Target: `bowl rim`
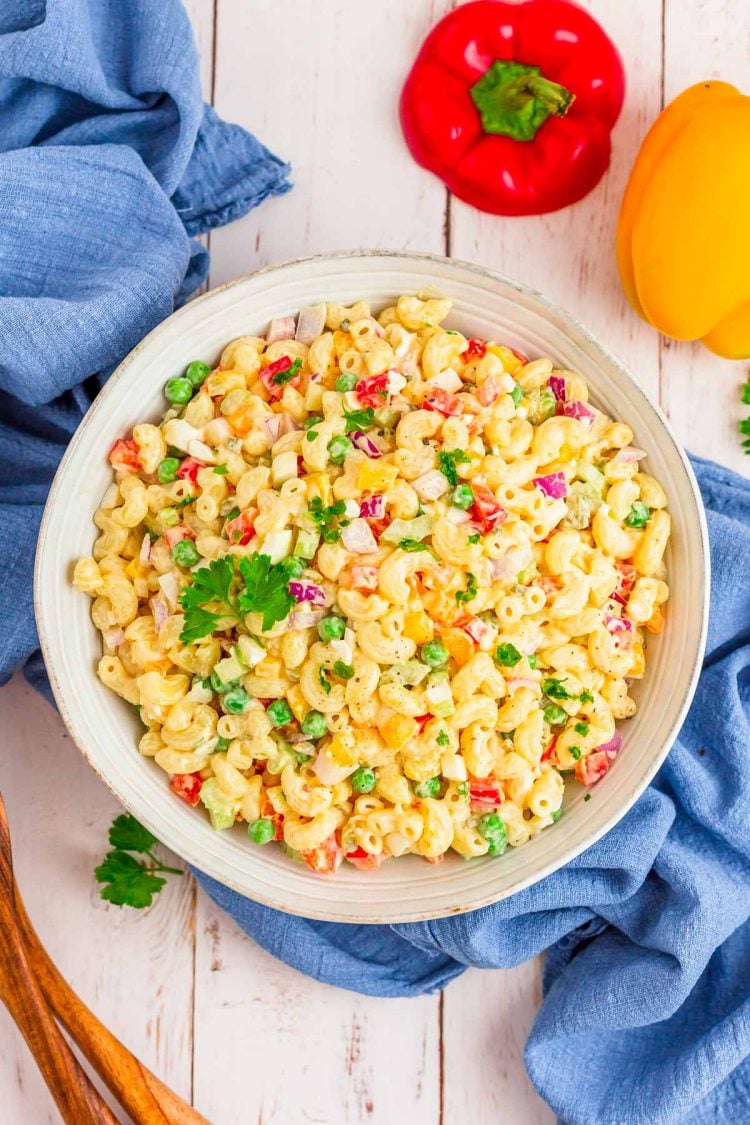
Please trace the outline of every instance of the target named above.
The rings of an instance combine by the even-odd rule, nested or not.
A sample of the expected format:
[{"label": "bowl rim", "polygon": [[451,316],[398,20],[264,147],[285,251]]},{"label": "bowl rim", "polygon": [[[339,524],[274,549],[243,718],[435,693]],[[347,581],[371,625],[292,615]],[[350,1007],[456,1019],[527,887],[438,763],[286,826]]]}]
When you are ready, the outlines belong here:
[{"label": "bowl rim", "polygon": [[[45,504],[39,530],[34,565],[33,606],[41,650],[57,708],[75,746],[112,795],[183,860],[198,871],[245,898],[282,913],[323,921],[354,924],[397,924],[458,915],[487,907],[537,884],[591,848],[619,822],[646,790],[671,750],[694,697],[706,647],[710,593],[711,564],[705,509],[691,462],[661,408],[636,381],[624,363],[570,312],[528,285],[491,268],[461,259],[433,253],[381,248],[360,248],[305,255],[266,265],[225,282],[188,301],[152,328],[121,360],[94,399],[74,433],[57,468]],[[602,354],[620,378],[633,385],[657,417],[680,460],[691,489],[700,537],[698,561],[702,588],[699,637],[680,704],[659,753],[655,754],[636,784],[632,784],[625,801],[602,825],[587,832],[583,840],[575,840],[535,871],[520,878],[512,887],[485,895],[467,905],[460,904],[429,910],[407,910],[386,918],[377,912],[352,918],[339,908],[309,910],[290,906],[264,894],[250,895],[230,877],[218,870],[212,861],[206,863],[197,845],[187,840],[179,848],[161,839],[159,825],[149,816],[135,809],[89,755],[70,712],[51,657],[51,647],[44,620],[41,591],[45,543],[65,473],[100,401],[123,379],[148,342],[168,325],[192,314],[193,308],[244,282],[301,264],[369,258],[389,258],[433,263],[437,266],[456,266],[507,287],[538,302],[545,313],[552,314]]]}]

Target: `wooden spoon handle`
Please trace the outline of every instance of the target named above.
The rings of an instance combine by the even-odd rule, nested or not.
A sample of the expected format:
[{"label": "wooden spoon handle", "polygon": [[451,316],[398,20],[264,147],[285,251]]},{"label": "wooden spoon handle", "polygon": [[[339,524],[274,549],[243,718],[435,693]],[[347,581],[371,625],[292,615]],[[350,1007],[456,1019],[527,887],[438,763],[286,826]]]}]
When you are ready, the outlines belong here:
[{"label": "wooden spoon handle", "polygon": [[26,1041],[67,1125],[118,1125],[116,1119],[76,1059],[58,1027],[34,978],[27,960],[12,908],[12,876],[9,882],[7,865],[0,863],[0,995]]},{"label": "wooden spoon handle", "polygon": [[16,914],[29,962],[45,996],[55,1014],[117,1099],[138,1125],[209,1125],[205,1118],[186,1103],[140,1062],[96,1017],[83,1003],[63,978],[39,941],[16,888]]}]

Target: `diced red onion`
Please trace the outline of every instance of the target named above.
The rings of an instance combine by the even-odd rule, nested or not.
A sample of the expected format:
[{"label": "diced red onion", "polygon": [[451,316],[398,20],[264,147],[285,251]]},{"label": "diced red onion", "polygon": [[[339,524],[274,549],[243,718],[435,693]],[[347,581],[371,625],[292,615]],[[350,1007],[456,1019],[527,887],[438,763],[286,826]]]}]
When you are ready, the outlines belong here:
[{"label": "diced red onion", "polygon": [[506,680],[506,685],[509,691],[513,692],[523,687],[528,687],[532,689],[538,689],[539,685],[538,681],[536,680],[525,677],[517,677]]},{"label": "diced red onion", "polygon": [[566,401],[566,384],[564,376],[551,374],[549,378],[548,383],[549,387],[557,401],[563,403]]},{"label": "diced red onion", "polygon": [[[309,742],[309,737],[300,731],[286,736],[285,741],[295,744],[299,744],[305,742]],[[311,745],[311,751],[314,749]]]},{"label": "diced red onion", "polygon": [[289,433],[298,431],[302,428],[295,421],[291,415],[286,412],[284,412],[279,415],[280,419],[279,436],[283,436]]},{"label": "diced red onion", "polygon": [[569,401],[562,403],[562,413],[568,417],[577,419],[590,425],[596,418],[597,412],[587,404],[578,400]]},{"label": "diced red onion", "polygon": [[366,566],[353,566],[352,571],[352,582],[354,587],[361,590],[375,590],[378,586],[378,571],[376,567]]},{"label": "diced red onion", "polygon": [[628,462],[636,461],[646,457],[647,455],[646,451],[636,447],[630,446],[625,446],[618,451],[614,458],[615,461]]},{"label": "diced red onion", "polygon": [[620,632],[632,632],[632,622],[628,619],[609,615],[605,615],[604,621],[606,629],[613,634]]},{"label": "diced red onion", "polygon": [[107,629],[102,632],[102,636],[106,652],[109,654],[115,653],[117,647],[125,642],[125,636],[124,631],[120,628]]},{"label": "diced red onion", "polygon": [[306,306],[300,309],[295,335],[295,339],[300,342],[309,345],[325,330],[326,307],[324,303],[313,306]]},{"label": "diced red onion", "polygon": [[466,623],[462,627],[465,632],[478,644],[480,648],[486,648],[491,644],[497,632],[488,623],[477,617],[473,617]]},{"label": "diced red onion", "polygon": [[177,606],[179,597],[179,590],[176,578],[172,571],[160,576],[158,580],[158,584],[170,608],[174,610]]},{"label": "diced red onion", "polygon": [[377,459],[382,456],[382,452],[372,439],[368,435],[361,431],[354,431],[351,435],[351,439],[355,447],[366,454],[372,459]]},{"label": "diced red onion", "polygon": [[289,629],[294,630],[315,627],[327,614],[326,609],[320,608],[308,608],[310,603],[304,603],[297,608],[293,609],[289,616],[288,623]]},{"label": "diced red onion", "polygon": [[152,598],[150,603],[153,615],[156,632],[159,633],[169,616],[169,608],[163,596],[156,596]]},{"label": "diced red onion", "polygon": [[364,519],[358,518],[342,529],[341,534],[343,544],[349,552],[359,554],[366,554],[377,550],[377,542],[369,525]]},{"label": "diced red onion", "polygon": [[384,517],[386,508],[385,497],[381,494],[376,494],[363,500],[360,505],[359,514],[362,518],[369,519],[380,519]]},{"label": "diced red onion", "polygon": [[279,439],[282,417],[280,414],[272,414],[261,419],[261,427],[271,443],[273,444]]},{"label": "diced red onion", "polygon": [[325,592],[323,588],[317,584],[305,582],[300,582],[292,580],[288,585],[289,593],[300,602],[311,603],[315,605],[325,605]]},{"label": "diced red onion", "polygon": [[626,605],[626,601],[624,597],[619,593],[615,591],[611,595],[611,599],[615,601],[624,606]]},{"label": "diced red onion", "polygon": [[434,469],[426,472],[415,479],[412,483],[412,485],[421,500],[436,500],[446,492],[449,487],[447,479],[440,470]]},{"label": "diced red onion", "polygon": [[622,736],[617,729],[611,739],[607,742],[595,748],[597,752],[605,752],[612,761],[622,748]]},{"label": "diced red onion", "polygon": [[151,549],[152,543],[150,535],[148,533],[144,535],[139,554],[139,560],[141,564],[145,566],[149,562],[151,555]]},{"label": "diced red onion", "polygon": [[289,340],[294,338],[295,334],[295,318],[291,316],[273,318],[270,323],[265,343],[269,344],[282,340]]},{"label": "diced red onion", "polygon": [[560,472],[550,474],[532,479],[533,483],[539,490],[552,499],[559,499],[567,496],[567,483],[564,474]]}]

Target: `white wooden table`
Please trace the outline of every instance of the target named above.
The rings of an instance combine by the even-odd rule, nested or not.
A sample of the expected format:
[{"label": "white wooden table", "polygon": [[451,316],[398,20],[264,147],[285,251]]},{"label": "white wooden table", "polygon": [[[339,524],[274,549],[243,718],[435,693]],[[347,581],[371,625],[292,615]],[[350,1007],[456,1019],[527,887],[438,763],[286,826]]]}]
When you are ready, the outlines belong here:
[{"label": "white wooden table", "polygon": [[[298,1122],[382,1125],[542,1125],[554,1119],[524,1075],[522,1047],[540,999],[540,962],[510,971],[469,971],[439,996],[393,1001],[367,999],[309,981],[265,955],[185,879],[174,879],[152,910],[140,914],[101,903],[91,872],[104,850],[115,803],[78,754],[56,714],[18,679],[0,695],[3,736],[0,777],[12,824],[18,877],[42,939],[68,979],[105,1022],[153,1069],[217,1125],[294,1125]],[[625,178],[645,129],[663,104],[688,84],[710,76],[747,82],[750,40],[744,0],[584,0],[615,39],[625,60],[629,84],[627,102],[615,132],[612,171],[590,196],[570,210],[538,218],[506,220],[483,215],[446,196],[441,184],[410,161],[395,118],[399,87],[425,31],[453,5],[442,0],[189,0],[203,67],[204,92],[223,116],[247,126],[294,165],[295,190],[211,236],[212,286],[267,263],[311,252],[358,246],[404,248],[445,253],[489,265],[537,287],[569,309],[620,354],[646,389],[660,401],[688,448],[747,472],[736,432],[743,367],[713,358],[703,348],[665,342],[640,322],[626,305],[616,277],[613,252],[614,221]],[[0,1119],[4,1125],[39,1125],[60,1120],[25,1048],[3,1009],[0,1013]]]}]

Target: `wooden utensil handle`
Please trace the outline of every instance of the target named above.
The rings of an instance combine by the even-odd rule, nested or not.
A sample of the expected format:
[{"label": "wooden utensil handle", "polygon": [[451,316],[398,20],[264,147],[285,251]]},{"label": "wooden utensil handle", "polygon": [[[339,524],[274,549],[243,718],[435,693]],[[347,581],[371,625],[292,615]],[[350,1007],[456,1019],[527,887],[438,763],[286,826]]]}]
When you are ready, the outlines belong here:
[{"label": "wooden utensil handle", "polygon": [[76,1059],[57,1025],[31,972],[13,916],[3,896],[0,902],[0,995],[24,1037],[67,1125],[117,1125],[117,1120],[101,1097]]},{"label": "wooden utensil handle", "polygon": [[30,965],[53,1011],[118,1100],[138,1125],[209,1125],[206,1119],[181,1099],[141,1063],[97,1018],[83,1003],[61,975],[41,944],[24,908],[17,887],[15,897],[17,919]]}]

